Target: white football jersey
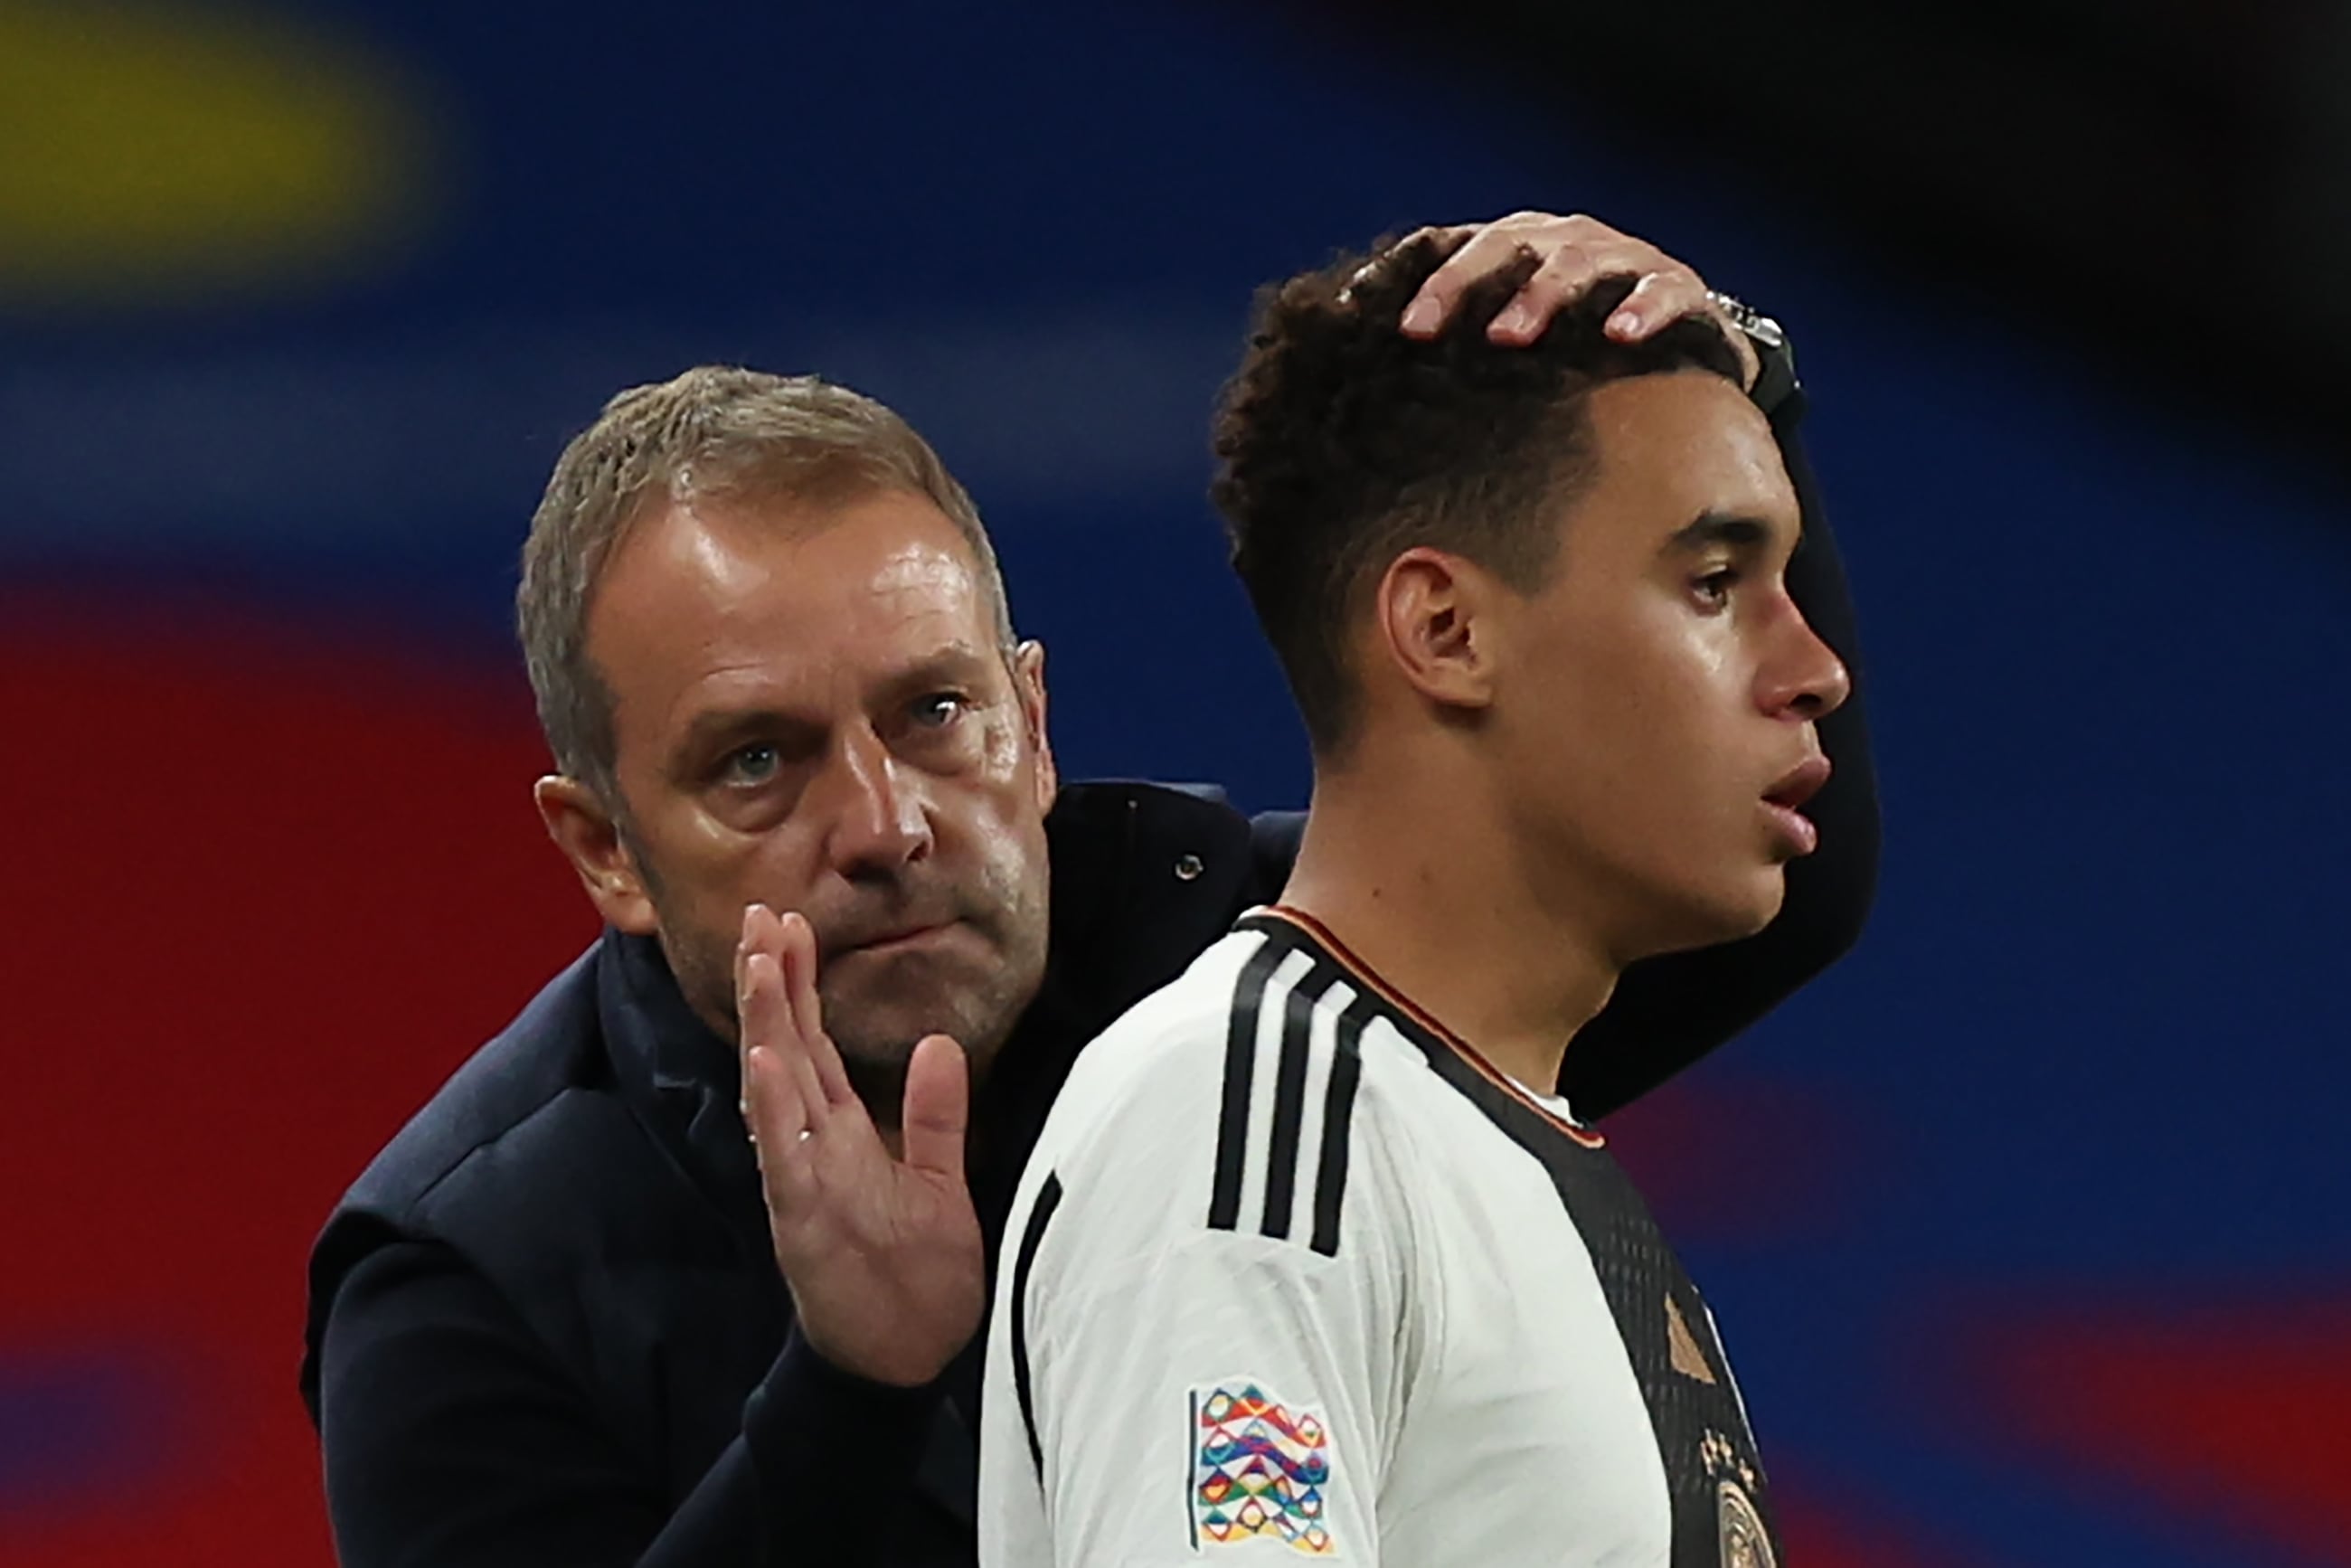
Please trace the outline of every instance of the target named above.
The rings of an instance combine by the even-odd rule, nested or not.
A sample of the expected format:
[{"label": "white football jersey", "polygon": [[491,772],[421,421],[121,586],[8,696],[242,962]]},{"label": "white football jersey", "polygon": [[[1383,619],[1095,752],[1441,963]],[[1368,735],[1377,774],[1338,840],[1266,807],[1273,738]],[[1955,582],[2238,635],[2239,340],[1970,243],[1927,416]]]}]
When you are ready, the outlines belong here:
[{"label": "white football jersey", "polygon": [[1126,1568],[1308,1558],[1401,1568],[1769,1568],[1776,1562],[1765,1478],[1710,1315],[1612,1156],[1555,1102],[1528,1093],[1384,987],[1307,916],[1256,912],[1170,985],[1137,1006],[1081,1054],[1028,1163],[1005,1239],[987,1357],[981,1446],[982,1568]]}]

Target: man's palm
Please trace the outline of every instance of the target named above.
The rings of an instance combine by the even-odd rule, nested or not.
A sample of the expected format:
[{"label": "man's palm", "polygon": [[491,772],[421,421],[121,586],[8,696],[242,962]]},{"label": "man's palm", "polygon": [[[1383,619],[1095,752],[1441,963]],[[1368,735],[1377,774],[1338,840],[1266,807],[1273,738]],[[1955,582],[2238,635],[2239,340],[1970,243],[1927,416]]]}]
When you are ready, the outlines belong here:
[{"label": "man's palm", "polygon": [[754,906],[746,915],[737,974],[747,1119],[757,1145],[775,1254],[793,1296],[803,1334],[835,1365],[876,1381],[910,1385],[930,1381],[977,1333],[985,1307],[985,1246],[963,1173],[968,1102],[967,1072],[960,1046],[944,1035],[924,1039],[910,1060],[902,1120],[904,1155],[893,1155],[850,1084],[836,1048],[823,1030],[816,987],[814,936],[804,920]]}]

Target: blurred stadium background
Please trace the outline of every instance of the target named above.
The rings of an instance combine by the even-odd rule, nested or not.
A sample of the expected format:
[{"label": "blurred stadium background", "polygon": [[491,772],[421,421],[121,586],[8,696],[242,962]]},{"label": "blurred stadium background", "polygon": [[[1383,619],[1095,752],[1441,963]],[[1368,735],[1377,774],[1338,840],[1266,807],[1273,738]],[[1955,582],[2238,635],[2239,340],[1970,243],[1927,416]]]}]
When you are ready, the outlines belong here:
[{"label": "blurred stadium background", "polygon": [[329,1563],[313,1447],[293,1391],[304,1249],[339,1189],[397,1124],[591,931],[526,797],[540,757],[506,620],[515,547],[554,453],[611,390],[708,358],[828,371],[904,408],[969,481],[998,532],[1023,628],[1049,641],[1066,770],[1221,780],[1252,808],[1300,800],[1304,755],[1202,501],[1206,412],[1257,284],[1390,227],[1532,207],[1591,211],[1660,243],[1790,324],[1814,400],[1809,436],[1860,596],[1888,826],[1884,894],[1862,950],[1769,1023],[1612,1129],[1717,1301],[1785,1497],[1795,1568],[2277,1568],[2351,1563],[2351,1050],[2339,1010],[2351,841],[2346,824],[2351,214],[2351,11],[2316,0],[1666,5],[871,0],[859,5],[0,0],[0,818],[11,826],[0,942],[0,1565]]}]

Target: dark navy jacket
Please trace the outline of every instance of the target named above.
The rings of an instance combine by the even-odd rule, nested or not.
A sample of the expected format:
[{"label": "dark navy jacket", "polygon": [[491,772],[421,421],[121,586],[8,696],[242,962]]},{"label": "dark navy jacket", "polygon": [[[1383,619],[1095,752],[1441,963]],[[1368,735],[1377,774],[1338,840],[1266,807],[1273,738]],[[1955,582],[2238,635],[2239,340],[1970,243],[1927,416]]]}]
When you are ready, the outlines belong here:
[{"label": "dark navy jacket", "polygon": [[[853,1537],[882,1546],[877,1562],[970,1563],[976,1354],[937,1389],[903,1395],[836,1374],[789,1331],[790,1303],[770,1252],[757,1173],[739,1114],[734,1051],[691,1013],[653,942],[609,932],[455,1076],[350,1189],[314,1250],[304,1390],[321,1426],[339,1546],[348,1564],[834,1563]],[[984,1212],[1000,1216],[1023,1153],[1077,1047],[1181,969],[1246,907],[1276,891],[1294,847],[1297,818],[1270,821],[1264,870],[1248,821],[1217,800],[1149,786],[1092,785],[1069,789],[1049,820],[1054,925],[1048,977],[974,1108],[974,1186]]]},{"label": "dark navy jacket", "polygon": [[[735,1053],[688,1010],[653,943],[609,933],[467,1063],[369,1167],[331,1218],[313,1253],[302,1388],[323,1436],[329,1510],[348,1568],[883,1563],[897,1568],[973,1563],[978,1346],[925,1390],[883,1389],[831,1369],[794,1334],[738,1111]],[[1071,786],[1050,816],[1053,926],[1047,979],[973,1105],[972,1183],[991,1249],[1023,1156],[1077,1051],[1131,1004],[1176,975],[1248,906],[1273,899],[1288,873],[1301,818],[1245,819],[1214,798],[1145,785]],[[1755,939],[1637,965],[1567,1055],[1561,1086],[1583,1114],[1599,1117],[1657,1084],[1765,1012],[1851,946],[1872,896],[1878,838],[1864,722],[1857,701],[1822,726],[1837,776],[1810,809],[1823,829],[1821,852],[1791,867],[1782,916]],[[1828,642],[1852,658],[1850,612],[1833,546],[1808,504],[1808,539],[1791,586]]]}]

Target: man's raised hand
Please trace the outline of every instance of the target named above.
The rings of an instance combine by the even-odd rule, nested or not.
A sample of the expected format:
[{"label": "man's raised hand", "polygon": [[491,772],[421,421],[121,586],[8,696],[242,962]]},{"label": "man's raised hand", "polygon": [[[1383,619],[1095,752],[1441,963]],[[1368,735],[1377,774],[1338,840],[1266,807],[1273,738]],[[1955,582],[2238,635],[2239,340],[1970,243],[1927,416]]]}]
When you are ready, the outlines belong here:
[{"label": "man's raised hand", "polygon": [[1520,212],[1489,223],[1423,228],[1402,243],[1431,237],[1460,241],[1458,247],[1425,282],[1402,317],[1405,335],[1425,340],[1437,336],[1470,285],[1511,265],[1520,255],[1532,255],[1540,262],[1534,273],[1489,325],[1488,337],[1498,345],[1524,346],[1536,341],[1559,312],[1572,306],[1604,277],[1634,276],[1637,284],[1604,325],[1609,336],[1625,343],[1644,340],[1676,320],[1696,316],[1713,319],[1724,329],[1742,363],[1744,385],[1753,388],[1760,362],[1745,333],[1716,306],[1698,273],[1656,246],[1587,215]]},{"label": "man's raised hand", "polygon": [[909,1386],[931,1381],[977,1333],[986,1304],[985,1244],[965,1178],[964,1150],[969,1096],[966,1058],[955,1040],[936,1034],[921,1040],[909,1061],[901,1124],[904,1157],[893,1154],[855,1092],[820,1017],[814,935],[805,918],[754,905],[746,910],[736,967],[746,1120],[756,1145],[776,1259],[789,1286],[803,1336],[835,1366],[875,1381]]}]

